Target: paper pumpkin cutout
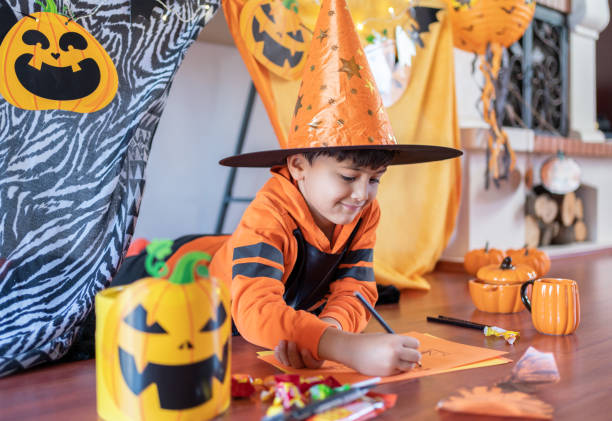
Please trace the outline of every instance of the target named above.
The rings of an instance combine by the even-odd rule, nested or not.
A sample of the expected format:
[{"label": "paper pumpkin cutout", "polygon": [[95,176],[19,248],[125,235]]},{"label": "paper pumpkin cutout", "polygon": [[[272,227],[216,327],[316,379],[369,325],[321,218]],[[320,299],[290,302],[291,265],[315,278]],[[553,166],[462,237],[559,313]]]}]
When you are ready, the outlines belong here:
[{"label": "paper pumpkin cutout", "polygon": [[453,413],[499,417],[509,417],[535,419],[552,419],[553,415],[553,407],[537,398],[522,392],[514,391],[506,391],[498,387],[493,387],[479,386],[471,389],[461,388],[456,396],[452,396],[437,403],[436,409],[444,415],[444,413]]},{"label": "paper pumpkin cutout", "polygon": [[286,79],[295,80],[301,76],[306,59],[306,51],[310,43],[312,36],[308,30],[303,26],[297,12],[297,8],[292,0],[250,0],[244,6],[240,15],[240,29],[245,41],[245,45],[258,62],[275,74]]},{"label": "paper pumpkin cutout", "polygon": [[[223,284],[208,278],[207,267],[199,265],[211,258],[207,253],[190,252],[180,259],[168,279],[153,277],[141,279],[123,290],[109,311],[104,329],[98,336],[102,342],[103,356],[100,369],[111,398],[122,413],[134,419],[173,420],[183,416],[187,419],[209,419],[221,413],[229,406],[231,379],[229,365],[231,337],[231,322],[228,291]],[[149,255],[161,243],[153,242],[147,248]]]},{"label": "paper pumpkin cutout", "polygon": [[0,45],[0,61],[5,64],[1,68],[0,93],[4,99],[16,107],[31,110],[59,109],[83,113],[90,113],[104,108],[115,96],[118,85],[118,76],[114,65],[106,51],[90,33],[72,19],[58,13],[54,0],[47,0],[44,10],[24,17],[16,23],[7,34]]}]

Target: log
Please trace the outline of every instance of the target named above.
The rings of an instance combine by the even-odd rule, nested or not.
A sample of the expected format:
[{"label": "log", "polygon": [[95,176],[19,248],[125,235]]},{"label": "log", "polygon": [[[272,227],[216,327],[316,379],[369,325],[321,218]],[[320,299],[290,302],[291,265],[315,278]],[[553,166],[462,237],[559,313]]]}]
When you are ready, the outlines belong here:
[{"label": "log", "polygon": [[544,223],[549,224],[553,222],[558,215],[559,207],[556,201],[547,194],[540,194],[535,199],[534,206],[535,216],[539,217]]},{"label": "log", "polygon": [[582,198],[576,197],[574,209],[575,217],[577,220],[582,221],[584,218],[584,210]]},{"label": "log", "polygon": [[559,205],[559,213],[558,218],[562,225],[566,227],[570,227],[573,223],[575,219],[575,210],[576,196],[574,192],[571,192],[564,195],[553,195],[553,199],[557,201]]},{"label": "log", "polygon": [[552,243],[552,239],[558,235],[560,228],[560,223],[556,221],[549,224],[547,224],[540,222],[540,239],[539,246],[547,246]]},{"label": "log", "polygon": [[530,215],[526,215],[525,220],[525,242],[528,247],[534,248],[539,245],[540,237],[540,230],[539,226],[538,221],[534,216]]},{"label": "log", "polygon": [[536,195],[528,193],[526,196],[525,205],[525,215],[529,215],[536,216],[535,209],[535,203]]},{"label": "log", "polygon": [[552,244],[569,244],[575,242],[575,233],[574,226],[568,226],[560,225],[559,234],[552,239]]},{"label": "log", "polygon": [[575,241],[580,242],[585,241],[587,237],[588,233],[588,231],[585,223],[581,220],[577,220],[574,226]]}]

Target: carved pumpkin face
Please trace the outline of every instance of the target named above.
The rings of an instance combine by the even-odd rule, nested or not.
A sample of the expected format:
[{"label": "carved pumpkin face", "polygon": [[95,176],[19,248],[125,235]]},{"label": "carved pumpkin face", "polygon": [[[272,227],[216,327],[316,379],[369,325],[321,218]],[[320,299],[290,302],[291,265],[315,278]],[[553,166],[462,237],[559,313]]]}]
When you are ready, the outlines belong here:
[{"label": "carved pumpkin face", "polygon": [[81,26],[67,17],[54,12],[39,12],[23,18],[12,27],[5,37],[0,46],[0,93],[8,102],[17,107],[30,110],[59,109],[84,113],[92,112],[102,109],[113,99],[118,87],[118,77],[115,67],[107,53],[94,37]]},{"label": "carved pumpkin face", "polygon": [[286,1],[276,0],[251,0],[246,3],[241,12],[240,19],[240,27],[242,36],[248,49],[258,62],[277,75],[287,79],[294,80],[300,78],[306,59],[306,50],[310,44],[311,35],[302,25],[295,7],[285,6]]},{"label": "carved pumpkin face", "polygon": [[450,0],[449,14],[453,30],[454,45],[458,48],[480,54],[484,54],[488,43],[500,44],[506,48],[518,40],[523,34],[532,20],[535,10],[535,0],[498,0],[494,1],[482,0]]},{"label": "carved pumpkin face", "polygon": [[230,355],[231,321],[229,310],[229,296],[224,285],[212,279],[193,278],[193,268],[203,253],[186,254],[178,263],[169,280],[158,278],[146,278],[138,281],[122,291],[109,311],[102,335],[103,365],[104,381],[112,400],[122,413],[134,419],[209,419],[223,412],[229,406],[231,378],[229,362]]}]

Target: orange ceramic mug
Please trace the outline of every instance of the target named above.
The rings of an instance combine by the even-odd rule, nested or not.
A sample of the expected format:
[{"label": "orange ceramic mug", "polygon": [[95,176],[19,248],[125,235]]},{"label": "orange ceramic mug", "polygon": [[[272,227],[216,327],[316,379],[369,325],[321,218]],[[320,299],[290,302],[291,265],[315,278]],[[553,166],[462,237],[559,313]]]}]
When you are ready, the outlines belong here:
[{"label": "orange ceramic mug", "polygon": [[[580,323],[580,309],[578,285],[575,281],[567,279],[549,278],[541,278],[543,279],[531,280],[523,283],[521,287],[521,298],[525,307],[531,312],[533,325],[541,333],[555,335],[565,335],[573,333]],[[531,301],[527,296],[527,287],[531,284],[532,286]]]}]

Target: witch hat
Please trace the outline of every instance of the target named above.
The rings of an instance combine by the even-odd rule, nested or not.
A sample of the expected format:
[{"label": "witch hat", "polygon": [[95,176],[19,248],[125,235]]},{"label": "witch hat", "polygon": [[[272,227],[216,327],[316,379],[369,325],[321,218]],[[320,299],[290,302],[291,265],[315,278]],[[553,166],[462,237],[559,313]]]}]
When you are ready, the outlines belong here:
[{"label": "witch hat", "polygon": [[316,24],[308,58],[305,67],[286,147],[280,149],[241,154],[220,160],[221,165],[237,167],[270,167],[284,164],[287,157],[294,154],[324,150],[387,150],[396,152],[390,165],[418,163],[442,160],[459,156],[463,153],[457,149],[439,146],[408,144],[397,144],[392,128],[358,37],[347,5],[346,0],[323,0]]}]

